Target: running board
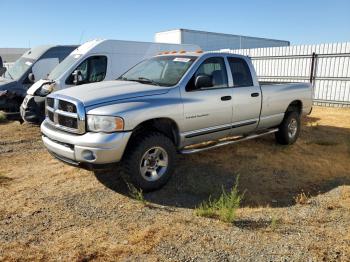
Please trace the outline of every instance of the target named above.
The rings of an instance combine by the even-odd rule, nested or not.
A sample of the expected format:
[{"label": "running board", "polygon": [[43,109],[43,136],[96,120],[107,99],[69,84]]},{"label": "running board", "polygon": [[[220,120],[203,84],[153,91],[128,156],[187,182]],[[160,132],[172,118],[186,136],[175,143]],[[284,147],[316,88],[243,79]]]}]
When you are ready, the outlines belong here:
[{"label": "running board", "polygon": [[278,130],[278,128],[274,128],[276,129],[271,129],[261,133],[252,134],[244,137],[237,138],[237,139],[219,142],[213,145],[210,145],[206,147],[197,148],[189,149],[184,149],[179,152],[182,154],[192,154],[208,150],[216,148],[227,145],[236,143],[252,139],[262,136],[277,132]]}]

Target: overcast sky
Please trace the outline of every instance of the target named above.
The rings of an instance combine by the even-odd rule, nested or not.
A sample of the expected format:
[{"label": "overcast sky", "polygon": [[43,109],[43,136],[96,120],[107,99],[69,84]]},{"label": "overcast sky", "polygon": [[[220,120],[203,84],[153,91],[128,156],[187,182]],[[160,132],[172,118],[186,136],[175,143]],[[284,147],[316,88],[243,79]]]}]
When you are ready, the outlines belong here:
[{"label": "overcast sky", "polygon": [[178,28],[182,28],[209,31],[288,40],[293,44],[309,44],[350,41],[350,0],[344,0],[297,0],[283,1],[261,0],[235,1],[179,0],[175,1],[159,0],[127,0],[123,1],[103,0],[38,0],[32,1],[10,0],[3,0],[0,4],[2,26],[0,30],[0,47],[31,47],[42,44],[78,44],[94,38],[105,38],[129,40],[153,41],[155,32]]}]

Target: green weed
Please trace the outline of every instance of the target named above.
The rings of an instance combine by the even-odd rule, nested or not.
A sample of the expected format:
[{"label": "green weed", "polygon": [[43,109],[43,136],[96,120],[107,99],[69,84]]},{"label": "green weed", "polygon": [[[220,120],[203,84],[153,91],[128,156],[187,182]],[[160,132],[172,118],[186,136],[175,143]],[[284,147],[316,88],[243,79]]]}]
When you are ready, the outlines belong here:
[{"label": "green weed", "polygon": [[195,210],[195,214],[198,216],[217,218],[222,221],[231,223],[235,220],[236,216],[236,212],[240,205],[243,198],[244,194],[240,194],[238,188],[238,182],[239,178],[238,175],[235,184],[232,188],[230,192],[226,192],[223,188],[221,196],[217,200],[213,200],[209,196],[209,200],[202,203]]}]

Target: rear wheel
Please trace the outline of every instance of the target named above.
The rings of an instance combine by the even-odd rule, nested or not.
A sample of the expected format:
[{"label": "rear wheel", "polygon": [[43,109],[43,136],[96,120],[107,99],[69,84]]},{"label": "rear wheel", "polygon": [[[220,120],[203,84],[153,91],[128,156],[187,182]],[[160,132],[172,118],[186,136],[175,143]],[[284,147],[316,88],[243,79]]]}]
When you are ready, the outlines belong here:
[{"label": "rear wheel", "polygon": [[290,111],[292,112],[287,112],[280,126],[279,127],[279,131],[275,133],[275,136],[277,143],[284,145],[289,145],[295,143],[299,135],[300,131],[301,124],[300,115],[299,113],[295,111]]},{"label": "rear wheel", "polygon": [[131,180],[135,185],[145,191],[150,191],[158,189],[167,183],[174,171],[176,158],[176,151],[173,142],[166,136],[157,132],[150,132],[152,133],[139,134],[131,143],[125,154],[124,165]]}]

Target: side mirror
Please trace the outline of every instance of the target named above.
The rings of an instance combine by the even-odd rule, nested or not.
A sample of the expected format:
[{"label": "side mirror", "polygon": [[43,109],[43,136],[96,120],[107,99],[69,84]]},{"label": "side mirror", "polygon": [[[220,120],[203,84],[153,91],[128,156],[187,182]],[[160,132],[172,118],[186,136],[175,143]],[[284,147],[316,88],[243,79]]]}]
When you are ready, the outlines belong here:
[{"label": "side mirror", "polygon": [[35,81],[35,77],[33,73],[29,73],[28,76],[28,80],[32,83],[36,82]]},{"label": "side mirror", "polygon": [[74,85],[78,85],[82,83],[83,79],[82,74],[80,70],[76,70],[72,73],[73,79],[73,81]]},{"label": "side mirror", "polygon": [[210,77],[206,75],[200,75],[196,77],[195,81],[195,85],[196,89],[211,87],[213,86],[213,85],[211,77]]}]

